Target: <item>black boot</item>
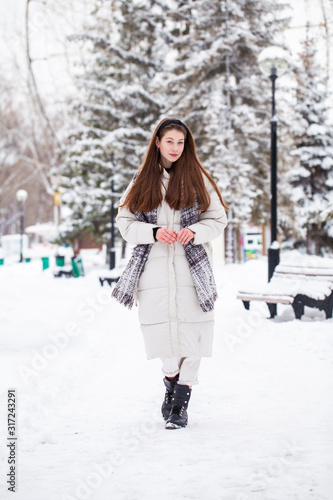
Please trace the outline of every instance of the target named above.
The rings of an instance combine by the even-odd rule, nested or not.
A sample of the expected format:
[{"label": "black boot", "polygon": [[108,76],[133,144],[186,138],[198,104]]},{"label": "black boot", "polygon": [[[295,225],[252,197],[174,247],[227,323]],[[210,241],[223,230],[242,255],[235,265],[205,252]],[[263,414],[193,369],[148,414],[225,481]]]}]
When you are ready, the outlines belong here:
[{"label": "black boot", "polygon": [[166,420],[169,416],[171,408],[171,401],[173,394],[174,388],[178,379],[178,375],[174,380],[169,380],[166,378],[163,379],[166,388],[165,397],[161,409],[164,420]]},{"label": "black boot", "polygon": [[170,414],[166,422],[166,429],[174,429],[186,427],[188,420],[188,416],[187,411],[188,405],[191,395],[191,388],[187,385],[181,385],[177,383],[175,386],[171,403],[171,409]]}]

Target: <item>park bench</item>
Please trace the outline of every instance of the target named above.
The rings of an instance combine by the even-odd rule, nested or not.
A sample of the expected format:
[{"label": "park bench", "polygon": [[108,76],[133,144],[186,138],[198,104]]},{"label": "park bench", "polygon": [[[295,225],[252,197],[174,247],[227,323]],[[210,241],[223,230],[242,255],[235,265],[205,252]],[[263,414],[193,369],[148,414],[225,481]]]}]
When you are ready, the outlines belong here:
[{"label": "park bench", "polygon": [[53,272],[54,277],[58,278],[59,277],[64,277],[69,278],[73,276],[73,272],[72,265],[68,265],[64,266],[59,266],[54,269]]},{"label": "park bench", "polygon": [[333,300],[333,259],[327,259],[315,260],[311,262],[311,257],[302,264],[286,263],[279,264],[276,268],[270,282],[261,286],[250,286],[239,290],[237,298],[243,301],[244,307],[249,310],[251,301],[262,301],[266,303],[269,309],[270,317],[273,318],[277,315],[277,303],[290,304],[293,308],[296,318],[300,319],[304,313],[304,307],[306,306],[319,309],[325,311],[326,318],[332,318]]},{"label": "park bench", "polygon": [[112,283],[116,283],[119,280],[120,276],[119,270],[112,270],[108,271],[104,271],[103,275],[99,276],[99,281],[101,286],[104,286],[104,283],[107,282],[111,287],[112,285]]}]

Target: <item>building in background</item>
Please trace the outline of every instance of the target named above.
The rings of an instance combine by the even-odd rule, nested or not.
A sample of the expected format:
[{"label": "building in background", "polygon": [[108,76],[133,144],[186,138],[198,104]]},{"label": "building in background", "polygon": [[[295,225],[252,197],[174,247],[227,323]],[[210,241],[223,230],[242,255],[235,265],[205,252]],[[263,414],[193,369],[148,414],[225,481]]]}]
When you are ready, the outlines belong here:
[{"label": "building in background", "polygon": [[263,242],[262,229],[257,226],[253,226],[249,225],[244,227],[242,234],[242,242],[243,254],[244,262],[249,261],[247,260],[255,259],[263,255]]}]

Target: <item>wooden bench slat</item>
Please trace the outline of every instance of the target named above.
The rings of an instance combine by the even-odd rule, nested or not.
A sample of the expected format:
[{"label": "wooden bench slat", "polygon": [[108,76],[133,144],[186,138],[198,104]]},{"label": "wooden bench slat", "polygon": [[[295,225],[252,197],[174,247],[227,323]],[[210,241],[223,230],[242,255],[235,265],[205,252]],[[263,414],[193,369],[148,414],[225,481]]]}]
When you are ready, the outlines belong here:
[{"label": "wooden bench slat", "polygon": [[253,294],[254,295],[248,294],[239,294],[238,293],[237,298],[242,300],[245,301],[252,301],[250,300],[262,301],[268,303],[277,303],[288,304],[292,304],[294,300],[294,297],[288,296],[272,296],[274,295],[269,296],[265,296],[261,295],[261,296]]},{"label": "wooden bench slat", "polygon": [[316,272],[318,270],[313,269],[310,270],[306,272],[302,269],[294,270],[290,271],[287,269],[278,269],[276,274],[291,276],[297,276],[301,275],[305,277],[313,277],[324,278],[326,277],[330,279],[333,279],[333,270],[319,270]]},{"label": "wooden bench slat", "polygon": [[281,272],[280,270],[273,274],[272,280],[273,279],[279,278],[282,279],[289,279],[287,280],[293,279],[312,280],[314,279],[320,281],[332,281],[333,279],[333,275],[315,275],[300,273],[294,273],[289,274],[285,272]]}]

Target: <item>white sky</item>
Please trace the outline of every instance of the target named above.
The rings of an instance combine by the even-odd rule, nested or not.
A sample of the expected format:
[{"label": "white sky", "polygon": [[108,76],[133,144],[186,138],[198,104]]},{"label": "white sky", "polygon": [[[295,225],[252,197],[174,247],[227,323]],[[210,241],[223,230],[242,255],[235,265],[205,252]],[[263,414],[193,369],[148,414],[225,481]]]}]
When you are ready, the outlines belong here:
[{"label": "white sky", "polygon": [[[295,58],[300,49],[300,41],[305,38],[306,30],[305,25],[310,22],[310,32],[313,36],[318,37],[318,45],[321,62],[326,69],[327,66],[327,46],[325,38],[326,33],[323,24],[324,20],[323,7],[326,14],[327,19],[331,19],[331,23],[328,24],[328,29],[331,30],[329,34],[332,46],[333,32],[333,9],[332,3],[328,0],[290,0],[293,15],[290,27],[284,34],[290,50]],[[329,61],[330,71],[330,75],[332,79],[333,55],[331,50]]]},{"label": "white sky", "polygon": [[[30,23],[31,53],[36,79],[40,92],[46,103],[55,103],[63,101],[63,96],[71,94],[72,81],[67,60],[70,50],[72,57],[76,46],[72,44],[66,45],[66,36],[71,33],[79,31],[83,21],[88,18],[90,0],[48,0],[44,2],[32,0],[30,4]],[[0,57],[1,73],[12,80],[14,86],[26,79],[27,73],[24,33],[25,33],[24,16],[26,5],[26,0],[0,0]],[[323,69],[327,69],[327,46],[325,42],[325,30],[323,26],[319,26],[323,21],[322,5],[326,9],[327,17],[333,19],[333,6],[331,0],[290,0],[291,14],[293,18],[290,29],[285,32],[283,36],[295,60],[300,47],[300,40],[305,36],[305,25],[309,20],[311,24],[311,33],[318,36],[318,48]],[[330,75],[333,70],[332,49],[330,59]],[[333,33],[333,23],[328,26]]]}]

